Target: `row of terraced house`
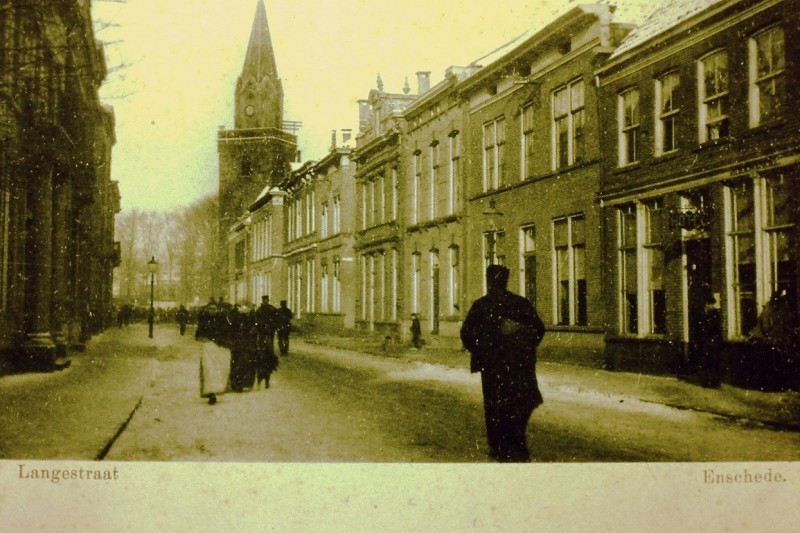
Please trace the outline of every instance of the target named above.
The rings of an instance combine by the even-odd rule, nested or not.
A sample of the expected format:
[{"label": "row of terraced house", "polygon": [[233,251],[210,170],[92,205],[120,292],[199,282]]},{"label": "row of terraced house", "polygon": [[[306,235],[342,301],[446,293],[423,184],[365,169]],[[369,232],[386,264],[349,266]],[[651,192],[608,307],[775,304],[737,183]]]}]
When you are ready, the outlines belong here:
[{"label": "row of terraced house", "polygon": [[386,92],[381,81],[359,105],[359,128],[352,140],[348,131],[334,133],[329,155],[294,167],[286,177],[267,186],[228,232],[230,298],[240,302],[257,302],[263,294],[287,300],[302,328],[353,328],[406,339],[412,314],[419,315],[427,342],[457,346],[460,325],[471,303],[485,292],[484,270],[488,264],[505,264],[511,271],[510,288],[533,301],[548,330],[540,352],[542,358],[627,370],[677,374],[691,364],[701,314],[710,296],[719,308],[727,379],[744,383],[761,363],[748,348],[747,337],[769,299],[779,293],[797,308],[799,111],[790,103],[799,99],[800,3],[796,0],[676,0],[655,4],[608,2],[570,5],[547,23],[467,66],[448,68],[441,82],[431,86],[429,72],[417,72],[418,91]]}]

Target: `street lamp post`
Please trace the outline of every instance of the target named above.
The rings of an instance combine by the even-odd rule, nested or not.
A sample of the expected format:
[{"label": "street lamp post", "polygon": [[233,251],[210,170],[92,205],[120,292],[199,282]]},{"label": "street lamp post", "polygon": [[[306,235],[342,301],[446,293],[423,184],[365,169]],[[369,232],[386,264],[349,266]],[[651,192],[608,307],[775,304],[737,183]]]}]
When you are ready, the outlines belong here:
[{"label": "street lamp post", "polygon": [[147,263],[150,274],[150,307],[148,316],[149,332],[149,338],[153,338],[153,330],[155,314],[154,307],[154,277],[158,264],[153,255],[151,256],[151,260]]}]

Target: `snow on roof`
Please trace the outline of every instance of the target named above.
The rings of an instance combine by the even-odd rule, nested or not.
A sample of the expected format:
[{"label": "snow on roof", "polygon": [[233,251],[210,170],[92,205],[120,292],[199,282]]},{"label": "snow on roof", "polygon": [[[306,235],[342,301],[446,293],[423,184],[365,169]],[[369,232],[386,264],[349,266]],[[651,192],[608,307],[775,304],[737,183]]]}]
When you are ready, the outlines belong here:
[{"label": "snow on roof", "polygon": [[684,21],[712,6],[726,0],[660,0],[655,8],[645,20],[628,35],[612,54],[610,58],[615,58],[663,33]]},{"label": "snow on roof", "polygon": [[481,57],[476,59],[470,63],[471,67],[479,65],[485,67],[500,59],[518,46],[556,20],[577,7],[592,5],[605,5],[614,7],[613,19],[614,23],[621,23],[637,25],[644,22],[662,0],[587,0],[583,1],[565,0],[559,7],[552,12],[550,16],[536,16],[532,26],[523,33]]}]

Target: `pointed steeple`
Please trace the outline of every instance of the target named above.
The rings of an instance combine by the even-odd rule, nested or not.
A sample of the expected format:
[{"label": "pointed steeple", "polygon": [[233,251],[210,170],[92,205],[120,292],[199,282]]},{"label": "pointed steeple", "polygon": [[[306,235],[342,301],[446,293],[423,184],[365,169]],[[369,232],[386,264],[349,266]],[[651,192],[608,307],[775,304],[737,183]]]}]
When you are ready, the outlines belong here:
[{"label": "pointed steeple", "polygon": [[257,83],[267,76],[274,78],[278,78],[274,52],[267,19],[266,10],[263,0],[258,0],[242,73],[243,77],[251,76]]},{"label": "pointed steeple", "polygon": [[283,90],[281,81],[278,75],[272,42],[269,29],[264,1],[258,0],[242,71],[237,83],[236,94],[235,117],[234,121],[236,129],[265,128],[282,128],[283,118]]}]

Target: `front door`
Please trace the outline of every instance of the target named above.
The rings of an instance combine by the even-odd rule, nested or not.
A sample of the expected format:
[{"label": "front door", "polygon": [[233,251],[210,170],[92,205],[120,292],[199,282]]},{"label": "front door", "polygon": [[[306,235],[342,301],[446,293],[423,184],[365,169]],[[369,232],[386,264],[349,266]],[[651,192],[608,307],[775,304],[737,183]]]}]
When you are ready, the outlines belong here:
[{"label": "front door", "polygon": [[702,341],[700,337],[702,329],[700,325],[705,315],[705,308],[707,297],[711,290],[712,277],[711,258],[711,238],[705,238],[684,241],[687,264],[687,273],[688,291],[687,295],[688,325],[688,344],[684,371],[693,372],[697,365],[697,349]]}]

